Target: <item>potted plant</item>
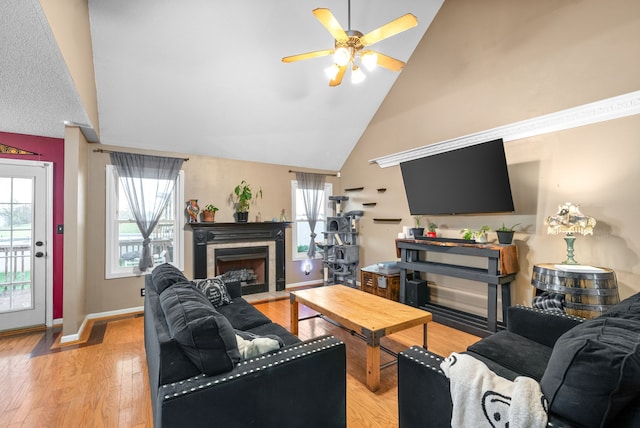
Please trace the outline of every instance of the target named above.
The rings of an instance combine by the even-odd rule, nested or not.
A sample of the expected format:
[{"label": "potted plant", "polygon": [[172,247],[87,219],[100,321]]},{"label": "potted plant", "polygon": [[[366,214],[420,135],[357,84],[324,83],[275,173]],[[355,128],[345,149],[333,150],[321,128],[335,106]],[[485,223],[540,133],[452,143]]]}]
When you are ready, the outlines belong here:
[{"label": "potted plant", "polygon": [[476,230],[468,229],[470,228],[465,228],[460,231],[463,235],[463,239],[474,240],[479,243],[487,243],[487,232],[491,231],[491,227],[484,225],[480,229]]},{"label": "potted plant", "polygon": [[215,220],[215,214],[219,209],[215,206],[212,204],[207,204],[202,212],[202,221],[205,222],[214,222]]},{"label": "potted plant", "polygon": [[419,236],[423,236],[424,232],[424,228],[422,227],[421,226],[421,216],[414,216],[415,226],[415,227],[410,229],[410,234],[414,237]]},{"label": "potted plant", "polygon": [[[248,222],[248,214],[250,202],[254,198],[254,194],[252,189],[250,185],[243,179],[240,184],[235,187],[234,190],[236,209],[236,222]],[[255,197],[262,197],[262,188],[255,192]]]},{"label": "potted plant", "polygon": [[520,223],[515,224],[510,227],[506,227],[504,222],[501,227],[496,230],[499,244],[510,244],[512,243],[515,230],[514,228],[520,224]]},{"label": "potted plant", "polygon": [[434,223],[430,221],[428,221],[427,230],[427,236],[430,237],[436,237],[437,234],[436,233],[437,225]]}]

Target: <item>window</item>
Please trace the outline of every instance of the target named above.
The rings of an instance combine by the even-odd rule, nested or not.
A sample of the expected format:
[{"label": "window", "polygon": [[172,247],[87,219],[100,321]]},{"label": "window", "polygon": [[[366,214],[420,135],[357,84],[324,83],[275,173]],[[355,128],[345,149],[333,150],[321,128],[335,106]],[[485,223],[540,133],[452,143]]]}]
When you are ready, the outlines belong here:
[{"label": "window", "polygon": [[[307,252],[309,247],[310,235],[310,228],[307,221],[307,215],[302,194],[302,190],[298,188],[298,181],[292,180],[292,240],[293,260],[301,260],[307,258]],[[326,216],[331,215],[329,201],[328,197],[332,195],[332,184],[325,182],[325,187],[320,199],[323,203],[319,217],[316,223],[315,232],[318,236],[316,238],[316,242],[323,242],[323,232],[326,226]],[[320,258],[322,253],[318,252],[316,257]]]},{"label": "window", "polygon": [[[139,275],[138,265],[140,253],[142,249],[142,237],[128,204],[117,169],[112,165],[107,165],[106,172],[106,256],[105,277],[109,279]],[[151,249],[154,265],[168,262],[183,270],[184,261],[183,238],[183,214],[184,172],[180,171],[177,178],[172,197],[168,204],[151,236]],[[149,197],[155,197],[151,191]],[[157,187],[154,182],[153,189]]]}]

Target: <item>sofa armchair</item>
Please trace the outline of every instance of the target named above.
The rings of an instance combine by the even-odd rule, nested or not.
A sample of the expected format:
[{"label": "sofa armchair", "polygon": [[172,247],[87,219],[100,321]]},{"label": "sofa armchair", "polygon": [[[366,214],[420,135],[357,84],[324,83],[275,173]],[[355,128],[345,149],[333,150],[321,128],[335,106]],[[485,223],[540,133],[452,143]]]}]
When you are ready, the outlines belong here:
[{"label": "sofa armchair", "polygon": [[[539,382],[541,390],[548,402],[548,427],[640,427],[640,292],[619,303],[597,318],[587,320],[557,312],[520,306],[509,307],[507,329],[484,338],[469,347],[465,353],[481,361],[494,373],[503,378],[513,380],[519,376],[527,376]],[[449,380],[440,368],[443,358],[420,347],[415,346],[400,353],[398,359],[399,428],[426,427],[449,427],[453,409]]]},{"label": "sofa armchair", "polygon": [[[144,336],[154,422],[154,427],[196,427],[213,426],[236,427],[346,427],[346,356],[344,343],[332,336],[324,336],[303,342],[281,326],[274,323],[241,297],[240,283],[229,283],[224,286],[232,302],[214,307],[204,294],[171,265],[165,264],[155,268],[145,279]],[[236,347],[236,334],[251,337],[277,338],[279,349],[252,358],[241,358]]]}]

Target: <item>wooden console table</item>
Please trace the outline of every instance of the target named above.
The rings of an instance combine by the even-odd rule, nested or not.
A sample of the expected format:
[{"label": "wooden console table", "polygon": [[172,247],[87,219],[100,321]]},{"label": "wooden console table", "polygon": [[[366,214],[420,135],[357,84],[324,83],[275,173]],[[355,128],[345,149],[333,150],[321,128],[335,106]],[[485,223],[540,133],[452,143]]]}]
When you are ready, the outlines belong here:
[{"label": "wooden console table", "polygon": [[[486,336],[505,327],[507,323],[504,319],[507,309],[511,304],[510,284],[514,280],[519,269],[517,247],[513,245],[485,244],[397,239],[396,244],[397,255],[400,259],[400,302],[405,303],[405,293],[407,278],[407,271],[437,274],[486,283],[487,287],[487,318],[428,302],[420,308],[427,310],[433,314],[434,321],[480,336]],[[488,264],[487,269],[454,264],[427,261],[426,256],[421,259],[420,253],[433,252],[486,258]],[[502,286],[501,290],[503,321],[499,323],[497,319],[497,293],[498,285]]]}]

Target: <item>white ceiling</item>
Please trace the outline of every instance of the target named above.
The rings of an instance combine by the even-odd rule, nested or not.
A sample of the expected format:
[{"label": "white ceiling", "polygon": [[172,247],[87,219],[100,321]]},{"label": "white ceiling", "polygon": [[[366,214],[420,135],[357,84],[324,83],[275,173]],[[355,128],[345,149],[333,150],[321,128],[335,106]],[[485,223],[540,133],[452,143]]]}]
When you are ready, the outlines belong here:
[{"label": "white ceiling", "polygon": [[[97,90],[101,143],[113,145],[331,170],[339,170],[364,131],[399,74],[380,68],[371,72],[362,84],[352,85],[347,74],[342,85],[331,89],[322,70],[332,62],[328,56],[285,65],[280,59],[285,56],[333,47],[333,39],[310,11],[318,7],[329,7],[344,28],[348,27],[347,0],[220,1],[214,0],[159,1],[153,0],[89,0],[89,6]],[[57,47],[36,0],[5,0],[0,7],[1,24],[0,29],[0,130],[62,138],[64,131],[62,122],[89,123]],[[353,0],[351,6],[351,28],[366,33],[406,13],[412,13],[418,17],[419,26],[373,45],[373,49],[407,62],[444,0]]]}]

